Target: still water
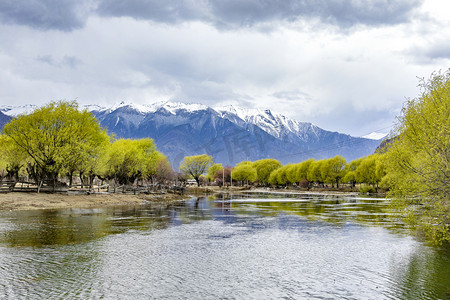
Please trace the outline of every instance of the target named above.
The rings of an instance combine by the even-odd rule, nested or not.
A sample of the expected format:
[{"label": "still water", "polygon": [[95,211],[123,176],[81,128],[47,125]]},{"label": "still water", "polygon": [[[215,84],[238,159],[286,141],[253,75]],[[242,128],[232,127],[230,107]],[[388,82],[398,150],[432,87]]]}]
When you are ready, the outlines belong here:
[{"label": "still water", "polygon": [[93,209],[79,209],[0,212],[0,299],[282,299],[450,299],[450,251],[447,247],[434,249],[412,236],[406,227],[392,215],[385,200],[355,196],[293,195],[258,195],[201,197],[168,207],[149,205]]}]

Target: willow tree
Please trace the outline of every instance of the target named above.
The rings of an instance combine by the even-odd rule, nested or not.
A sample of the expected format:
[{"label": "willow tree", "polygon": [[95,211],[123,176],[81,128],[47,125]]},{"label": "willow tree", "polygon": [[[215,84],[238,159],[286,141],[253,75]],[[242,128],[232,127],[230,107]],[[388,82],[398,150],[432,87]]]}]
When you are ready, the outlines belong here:
[{"label": "willow tree", "polygon": [[206,177],[208,180],[210,182],[216,179],[218,173],[221,172],[224,168],[222,164],[218,163],[214,164],[210,167],[207,169],[207,173]]},{"label": "willow tree", "polygon": [[298,184],[300,181],[302,179],[297,176],[298,169],[300,168],[300,163],[296,163],[298,164],[291,164],[287,166],[286,174],[288,182],[292,184]]},{"label": "willow tree", "polygon": [[356,176],[356,170],[361,163],[364,159],[365,158],[360,158],[356,159],[347,164],[345,168],[345,175],[342,180],[344,181],[342,182],[350,183],[352,188],[354,188],[357,182],[358,182]]},{"label": "willow tree", "polygon": [[272,171],[269,177],[269,183],[273,185],[282,185],[284,186],[288,184],[289,183],[287,175],[287,172],[291,166],[292,165],[286,165],[288,166],[283,166]]},{"label": "willow tree", "polygon": [[309,166],[307,176],[307,180],[310,182],[316,182],[318,185],[322,185],[323,181],[324,183],[324,178],[323,180],[321,170],[323,164],[325,163],[325,159],[321,159],[323,160],[312,161]]},{"label": "willow tree", "polygon": [[192,177],[196,182],[199,187],[200,183],[199,177],[204,174],[213,164],[213,157],[205,154],[194,156],[188,156],[184,158],[180,165],[180,171],[187,175]]},{"label": "willow tree", "polygon": [[275,170],[283,166],[281,164],[278,160],[274,159],[262,159],[252,163],[252,167],[256,169],[257,174],[257,178],[259,182],[265,184],[269,183],[269,178],[271,173]]},{"label": "willow tree", "polygon": [[114,141],[108,148],[103,159],[104,163],[104,167],[103,174],[108,178],[112,179],[120,184],[133,184],[138,179],[145,180],[149,179],[156,174],[158,160],[164,159],[162,156],[157,150],[152,139],[145,138],[140,140],[122,139]]},{"label": "willow tree", "polygon": [[62,170],[70,169],[68,165],[82,163],[79,155],[88,159],[94,154],[96,149],[107,139],[106,131],[101,128],[98,122],[92,114],[86,110],[80,111],[75,101],[58,101],[50,103],[35,110],[31,113],[27,115],[21,115],[14,119],[4,127],[4,134],[9,137],[14,145],[27,154],[29,161],[28,169],[37,182],[41,183],[43,179],[51,180],[55,183]]},{"label": "willow tree", "polygon": [[256,180],[257,176],[257,173],[255,167],[254,169],[250,163],[250,165],[244,164],[238,164],[233,170],[233,179],[239,181],[248,181],[252,182]]},{"label": "willow tree", "polygon": [[334,157],[326,160],[325,160],[321,167],[321,175],[324,181],[332,184],[336,183],[336,187],[339,188],[339,183],[341,179],[345,176],[345,171],[346,161],[344,157],[338,155]]},{"label": "willow tree", "polygon": [[2,161],[0,168],[4,169],[6,172],[6,174],[3,174],[11,179],[19,180],[19,172],[23,172],[23,168],[27,162],[27,156],[26,152],[19,148],[17,146],[10,137],[4,135],[0,135],[0,156]]},{"label": "willow tree", "polygon": [[408,221],[422,229],[433,241],[440,243],[445,241],[450,242],[450,70],[443,73],[433,74],[430,80],[421,82],[422,92],[416,99],[408,100],[405,104],[399,117],[397,127],[393,133],[396,137],[388,148],[387,155],[387,168],[392,184],[391,190],[394,204],[409,216]]}]

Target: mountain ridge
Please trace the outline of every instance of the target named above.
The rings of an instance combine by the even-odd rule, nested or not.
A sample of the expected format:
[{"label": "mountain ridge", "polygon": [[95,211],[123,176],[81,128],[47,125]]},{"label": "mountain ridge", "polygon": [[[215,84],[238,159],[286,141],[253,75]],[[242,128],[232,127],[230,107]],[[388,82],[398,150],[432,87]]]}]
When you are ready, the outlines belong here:
[{"label": "mountain ridge", "polygon": [[[362,138],[325,130],[311,123],[293,120],[269,110],[257,109],[247,109],[236,106],[214,108],[201,104],[164,101],[150,104],[143,105],[126,102],[117,103],[109,107],[104,107],[97,105],[87,105],[79,107],[90,111],[97,118],[102,126],[119,138],[153,138],[159,150],[168,156],[174,168],[178,168],[180,162],[185,156],[205,153],[214,157],[214,161],[226,165],[233,165],[241,161],[248,159],[252,161],[265,158],[275,158],[284,164],[298,162],[310,158],[321,159],[341,155],[350,160],[373,153],[380,143],[379,141]],[[0,107],[0,111],[11,118],[15,114],[26,113],[32,107],[28,105],[23,107]]]}]

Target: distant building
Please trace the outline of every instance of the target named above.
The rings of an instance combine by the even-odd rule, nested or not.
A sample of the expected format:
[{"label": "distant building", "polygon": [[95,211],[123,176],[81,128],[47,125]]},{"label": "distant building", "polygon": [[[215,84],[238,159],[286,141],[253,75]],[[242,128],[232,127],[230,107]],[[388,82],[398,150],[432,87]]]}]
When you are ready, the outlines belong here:
[{"label": "distant building", "polygon": [[189,186],[193,186],[197,185],[197,182],[193,179],[189,179],[186,181],[186,185]]}]

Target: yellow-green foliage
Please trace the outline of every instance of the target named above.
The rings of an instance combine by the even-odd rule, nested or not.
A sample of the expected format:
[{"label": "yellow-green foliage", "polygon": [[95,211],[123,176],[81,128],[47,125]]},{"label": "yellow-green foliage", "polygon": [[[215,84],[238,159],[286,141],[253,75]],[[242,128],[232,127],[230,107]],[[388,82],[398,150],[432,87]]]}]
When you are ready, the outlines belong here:
[{"label": "yellow-green foliage", "polygon": [[7,163],[5,159],[4,159],[2,155],[0,155],[0,179],[4,177],[6,174]]},{"label": "yellow-green foliage", "polygon": [[209,180],[207,181],[211,181],[215,180],[216,177],[218,172],[223,170],[223,168],[222,164],[213,164],[212,166],[207,169],[207,173],[206,178]]},{"label": "yellow-green foliage", "polygon": [[253,162],[252,166],[256,169],[257,174],[257,178],[260,183],[269,183],[269,178],[271,173],[282,166],[280,162],[278,160],[272,159],[264,159]]},{"label": "yellow-green foliage", "polygon": [[341,178],[345,176],[345,172],[346,160],[341,156],[335,156],[335,157],[325,160],[322,164],[320,168],[321,173],[321,177],[323,180],[325,182],[339,185]]},{"label": "yellow-green foliage", "polygon": [[35,177],[40,178],[54,178],[62,172],[71,168],[81,168],[81,164],[84,164],[96,155],[96,149],[107,141],[108,137],[105,130],[101,128],[98,122],[93,115],[85,110],[80,112],[75,101],[69,102],[61,101],[52,103],[37,109],[29,115],[21,115],[4,126],[4,134],[10,138],[15,148],[19,151],[25,152],[29,158],[32,169],[35,170]]},{"label": "yellow-green foliage", "polygon": [[377,185],[381,180],[385,174],[385,170],[384,165],[385,155],[379,154],[374,154],[367,157],[361,159],[358,165],[355,170],[355,175],[356,181],[373,185]]},{"label": "yellow-green foliage", "polygon": [[244,161],[243,161],[236,164],[236,167],[243,165],[253,166],[251,165],[254,164],[250,161],[246,161],[248,160]]},{"label": "yellow-green foliage", "polygon": [[311,182],[319,182],[317,183],[324,182],[324,181],[322,177],[321,170],[323,163],[324,165],[325,160],[317,160],[319,161],[314,161],[310,164],[307,175],[307,180]]},{"label": "yellow-green foliage", "polygon": [[297,183],[301,180],[297,175],[298,168],[300,167],[300,164],[291,164],[287,166],[286,172],[286,176],[289,183]]},{"label": "yellow-green foliage", "polygon": [[288,170],[293,166],[291,165],[286,165],[275,170],[271,173],[269,179],[269,183],[275,185],[285,185],[288,183],[289,183],[287,176],[287,174]]},{"label": "yellow-green foliage", "polygon": [[3,170],[3,176],[9,175],[17,177],[25,172],[23,168],[27,162],[28,154],[17,146],[11,138],[5,135],[0,135],[0,170]]},{"label": "yellow-green foliage", "polygon": [[[445,241],[450,242],[450,106],[450,70],[442,74],[434,74],[430,80],[422,83],[422,93],[418,98],[407,101],[404,106],[395,131],[392,144],[388,147],[386,163],[387,170],[390,177],[393,201],[399,208],[412,213],[410,221],[419,225],[430,238],[438,243]],[[420,209],[414,211],[409,208],[413,204],[420,204]]]},{"label": "yellow-green foliage", "polygon": [[132,183],[137,179],[147,179],[156,172],[156,168],[158,159],[161,159],[161,154],[158,153],[152,139],[145,138],[147,139],[134,140],[128,139],[120,139],[113,142],[108,148],[105,154],[104,163],[105,169],[105,175],[110,178],[114,178],[122,184],[128,183]]},{"label": "yellow-green foliage", "polygon": [[347,164],[345,168],[345,175],[342,180],[344,182],[352,183],[353,186],[356,182],[358,182],[356,178],[356,170],[361,163],[364,159],[365,158],[358,158],[360,159],[356,159]]},{"label": "yellow-green foliage", "polygon": [[239,181],[247,181],[247,180],[251,182],[255,181],[257,177],[257,173],[255,169],[250,165],[252,164],[246,165],[248,164],[241,164],[236,166],[233,170],[233,179]]},{"label": "yellow-green foliage", "polygon": [[298,164],[298,168],[297,166],[296,171],[297,182],[300,182],[301,180],[308,179],[308,171],[311,165],[315,160],[313,159],[309,159],[307,160],[302,162]]},{"label": "yellow-green foliage", "polygon": [[213,164],[213,157],[205,154],[194,156],[189,156],[185,157],[181,163],[180,167],[180,171],[189,176],[195,179],[198,185],[200,184],[199,180],[200,176],[204,174]]},{"label": "yellow-green foliage", "polygon": [[0,137],[0,150],[2,167],[11,176],[18,177],[25,166],[35,180],[52,179],[68,175],[71,184],[73,174],[78,174],[81,179],[85,175],[92,179],[96,175],[117,179],[121,183],[133,183],[135,179],[166,178],[171,174],[172,169],[166,157],[157,151],[152,139],[130,140],[120,139],[111,143],[111,139],[107,134],[106,130],[102,129],[93,115],[85,110],[79,111],[76,102],[59,101],[51,103],[36,110],[28,115],[21,115],[4,126],[4,135]]}]

